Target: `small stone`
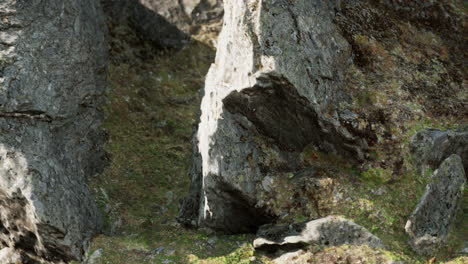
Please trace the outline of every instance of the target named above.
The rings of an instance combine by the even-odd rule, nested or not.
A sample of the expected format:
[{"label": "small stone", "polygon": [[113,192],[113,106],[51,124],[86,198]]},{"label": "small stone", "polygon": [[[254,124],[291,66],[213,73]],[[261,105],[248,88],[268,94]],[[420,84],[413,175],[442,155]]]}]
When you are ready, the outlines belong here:
[{"label": "small stone", "polygon": [[153,210],[157,213],[160,213],[161,214],[167,211],[167,208],[158,204],[154,204],[151,206]]},{"label": "small stone", "polygon": [[161,246],[162,247],[155,248],[157,249],[152,250],[152,254],[158,255],[162,253],[163,252],[165,248]]},{"label": "small stone", "polygon": [[175,255],[176,250],[172,249],[166,249],[165,255],[167,256],[171,256]]},{"label": "small stone", "polygon": [[381,240],[369,232],[367,229],[341,217],[335,216],[330,216],[320,219],[287,225],[265,225],[260,228],[257,233],[258,238],[254,240],[253,245],[255,249],[262,250],[270,252],[274,252],[283,248],[290,250],[294,248],[298,249],[302,248],[306,245],[310,245],[317,244],[327,246],[335,246],[344,244],[365,245],[376,248],[383,248]]},{"label": "small stone", "polygon": [[270,192],[272,191],[272,188],[274,181],[273,177],[269,176],[268,176],[264,178],[261,183],[262,185],[262,187],[265,191]]},{"label": "small stone", "polygon": [[464,247],[461,249],[459,251],[460,254],[468,254],[468,243],[465,243],[465,247]]},{"label": "small stone", "polygon": [[116,217],[118,218],[113,221],[112,221],[110,229],[110,233],[113,234],[114,234],[118,233],[120,228],[121,228],[123,223],[122,224],[122,219],[120,217]]},{"label": "small stone", "polygon": [[161,121],[157,123],[156,123],[155,127],[158,128],[165,128],[167,125],[167,121],[165,120],[163,120]]},{"label": "small stone", "polygon": [[385,187],[381,186],[383,187],[381,187],[377,189],[372,191],[375,195],[379,195],[380,196],[386,193],[387,192]]},{"label": "small stone", "polygon": [[333,194],[333,203],[335,203],[335,204],[342,200],[343,198],[343,193],[342,193],[338,191],[334,191]]},{"label": "small stone", "polygon": [[215,234],[215,231],[213,229],[205,227],[200,228],[198,230],[202,233],[209,236]]},{"label": "small stone", "polygon": [[209,238],[207,242],[209,244],[213,246],[218,240],[218,237],[214,236],[214,237]]},{"label": "small stone", "polygon": [[174,199],[174,193],[171,191],[169,191],[165,193],[166,201],[166,205],[170,205]]},{"label": "small stone", "polygon": [[96,249],[88,259],[86,263],[87,264],[95,264],[98,259],[101,258],[102,254],[103,254],[103,250],[101,249],[97,249],[97,251]]}]

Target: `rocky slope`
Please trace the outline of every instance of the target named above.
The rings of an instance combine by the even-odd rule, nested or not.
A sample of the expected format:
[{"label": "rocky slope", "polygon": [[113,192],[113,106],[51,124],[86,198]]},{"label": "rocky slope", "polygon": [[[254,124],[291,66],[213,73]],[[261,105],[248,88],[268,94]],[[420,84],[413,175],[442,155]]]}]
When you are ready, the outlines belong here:
[{"label": "rocky slope", "polygon": [[[7,1],[0,3],[1,32],[0,87],[0,258],[2,263],[68,262],[85,258],[83,263],[348,263],[466,263],[467,232],[466,223],[468,195],[464,189],[467,147],[466,26],[466,5],[459,0],[410,1],[382,0],[336,1],[274,0],[225,1],[224,24],[220,0],[149,1],[101,0],[104,18],[96,1]],[[107,161],[102,150],[101,110],[106,114],[103,126],[109,134],[106,149],[111,155],[110,165],[100,174]],[[102,216],[102,233],[92,239],[90,250],[86,250],[91,237],[99,230],[98,209]],[[104,93],[104,78],[107,72],[108,91]],[[109,43],[110,57],[108,63],[105,42]],[[104,19],[110,34],[106,40]],[[90,181],[92,199],[85,180]],[[104,94],[108,101],[101,109]]]}]

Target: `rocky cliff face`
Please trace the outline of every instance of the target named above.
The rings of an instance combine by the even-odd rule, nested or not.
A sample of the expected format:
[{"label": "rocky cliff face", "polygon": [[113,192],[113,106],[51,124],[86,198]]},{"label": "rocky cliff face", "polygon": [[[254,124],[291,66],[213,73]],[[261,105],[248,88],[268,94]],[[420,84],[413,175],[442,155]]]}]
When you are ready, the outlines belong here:
[{"label": "rocky cliff face", "polygon": [[15,250],[25,264],[37,261],[59,261],[80,260],[92,236],[99,230],[100,222],[97,211],[86,184],[86,178],[100,172],[105,162],[105,155],[101,147],[105,137],[100,128],[102,115],[98,108],[101,104],[105,85],[107,54],[104,20],[99,3],[91,0],[77,0],[27,1],[7,0],[0,3],[0,151],[0,246]]},{"label": "rocky cliff face", "polygon": [[224,26],[220,36],[216,60],[208,74],[201,108],[202,114],[197,136],[200,158],[194,161],[201,163],[200,170],[192,173],[193,184],[191,197],[186,200],[182,211],[181,220],[187,223],[194,222],[216,229],[232,232],[251,231],[274,216],[261,206],[259,197],[263,190],[261,183],[265,176],[289,173],[299,169],[299,153],[311,143],[326,151],[338,153],[356,160],[364,160],[367,146],[366,141],[354,135],[340,123],[340,119],[353,118],[352,113],[341,111],[338,106],[347,99],[342,89],[345,71],[350,64],[350,47],[333,22],[335,4],[321,1],[296,1],[293,5],[287,1],[225,1]]},{"label": "rocky cliff face", "polygon": [[[201,119],[195,139],[196,151],[190,176],[192,183],[189,196],[183,201],[179,221],[186,224],[203,226],[231,233],[251,231],[263,223],[276,218],[280,213],[267,202],[282,187],[278,183],[301,178],[321,178],[314,168],[319,161],[303,162],[302,152],[310,146],[322,153],[333,153],[359,165],[363,171],[370,167],[381,170],[390,170],[391,177],[398,177],[408,168],[404,159],[408,147],[404,141],[409,129],[420,120],[445,118],[445,122],[462,123],[466,116],[466,103],[461,98],[466,95],[464,73],[458,66],[464,64],[455,53],[463,53],[461,33],[466,31],[465,18],[458,2],[434,1],[430,3],[391,1],[224,1],[225,13],[223,29],[220,35],[216,59],[207,76],[201,108]],[[310,187],[302,185],[290,191],[292,195]],[[312,196],[319,196],[320,190],[312,190]],[[447,29],[457,33],[447,35]]]}]

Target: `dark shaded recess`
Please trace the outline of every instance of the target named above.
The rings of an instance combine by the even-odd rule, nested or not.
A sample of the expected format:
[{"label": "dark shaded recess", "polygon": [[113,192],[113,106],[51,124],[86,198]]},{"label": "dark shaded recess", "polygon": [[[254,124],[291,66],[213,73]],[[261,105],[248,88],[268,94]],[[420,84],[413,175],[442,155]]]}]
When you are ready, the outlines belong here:
[{"label": "dark shaded recess", "polygon": [[139,34],[140,38],[150,41],[160,48],[166,48],[178,50],[182,49],[190,41],[190,36],[181,31],[174,25],[169,22],[162,16],[141,4],[139,1],[132,1],[131,8],[133,9],[131,13],[130,20],[131,24]]},{"label": "dark shaded recess", "polygon": [[[6,228],[3,224],[0,218],[0,233],[2,233],[8,235],[9,233],[8,229],[6,229]],[[5,246],[7,245],[5,244],[4,244]],[[1,240],[0,242],[2,242]]]},{"label": "dark shaded recess", "polygon": [[[415,1],[387,0],[366,0],[377,8],[389,10],[394,16],[401,19],[403,18],[414,23],[423,28],[427,29],[434,30],[448,38],[453,39],[458,39],[462,41],[467,42],[466,38],[463,38],[463,33],[466,35],[467,28],[463,26],[463,16],[460,16],[454,8],[452,1],[443,0],[429,1]],[[464,4],[462,0],[459,5],[466,5],[466,0]]]},{"label": "dark shaded recess", "polygon": [[[181,199],[180,199],[179,203],[180,205],[179,214],[177,218],[177,221],[186,227],[190,227],[192,228],[197,226],[197,221],[199,213],[200,205],[200,197],[203,192],[202,187],[202,178],[203,180],[202,171],[202,158],[198,148],[198,139],[197,135],[198,129],[198,125],[200,122],[201,113],[201,109],[197,109],[197,117],[195,121],[193,126],[192,141],[192,155],[191,166],[188,175],[190,181],[190,185],[189,194]],[[205,93],[204,89],[200,89],[200,98],[204,98],[203,97]]]},{"label": "dark shaded recess", "polygon": [[37,243],[37,237],[33,232],[29,231],[28,231],[24,234],[19,236],[19,240],[15,243],[15,249],[19,249],[32,254],[35,255],[36,253],[35,247]]},{"label": "dark shaded recess", "polygon": [[262,251],[270,255],[271,255],[281,250],[281,252],[290,252],[298,250],[307,248],[310,244],[303,242],[299,242],[295,243],[285,243],[280,245],[278,244],[264,244],[256,248],[255,249],[255,250]]},{"label": "dark shaded recess", "polygon": [[[269,240],[277,243],[281,243],[284,238],[288,236],[296,236],[301,234],[306,228],[306,224],[313,219],[302,222],[290,224],[282,225],[267,224],[260,227],[256,233],[257,237]],[[267,253],[274,253],[280,250],[289,252],[305,248],[310,245],[302,241],[297,243],[286,243],[281,245],[277,244],[263,244],[255,248],[256,250],[263,251]]]},{"label": "dark shaded recess", "polygon": [[390,15],[388,10],[383,8],[379,9],[369,8],[373,6],[363,1],[357,1],[351,3],[343,4],[336,16],[334,20],[335,24],[341,29],[341,33],[352,47],[354,63],[360,67],[368,67],[371,63],[371,59],[356,43],[354,39],[355,35],[361,34],[374,37],[376,39],[397,39],[401,35],[401,31],[392,19],[388,19]]},{"label": "dark shaded recess", "polygon": [[[201,156],[198,150],[198,142],[197,137],[193,135],[193,150],[191,167],[188,175],[190,179],[190,185],[189,194],[185,197],[181,198],[179,202],[179,214],[176,220],[187,228],[195,228],[197,225],[197,221],[199,213],[200,205],[200,201],[202,190],[202,163]],[[196,133],[197,129],[193,131]]]},{"label": "dark shaded recess", "polygon": [[[410,150],[413,155],[419,162],[429,166],[431,169],[435,170],[439,168],[443,161],[453,154],[456,154],[460,156],[462,160],[466,178],[468,179],[468,123],[452,131],[447,131],[436,129],[428,129],[422,130],[416,133],[410,145]],[[426,140],[434,143],[431,145],[427,142],[425,143]],[[425,148],[429,150],[425,153]],[[418,148],[422,147],[422,149]]]},{"label": "dark shaded recess", "polygon": [[40,264],[42,263],[38,261],[33,259],[25,253],[23,252],[20,253],[21,259],[21,264]]},{"label": "dark shaded recess", "polygon": [[[267,209],[255,207],[255,203],[230,184],[222,181],[216,176],[208,175],[208,177],[216,178],[217,183],[215,188],[211,187],[206,190],[211,194],[207,197],[209,202],[213,198],[218,201],[224,201],[221,208],[216,208],[221,205],[218,203],[213,203],[210,209],[215,212],[223,214],[219,219],[208,219],[205,223],[207,226],[215,230],[226,234],[255,233],[260,226],[273,221],[277,218],[268,214],[266,210]],[[219,223],[220,220],[224,222]]]},{"label": "dark shaded recess", "polygon": [[[190,194],[180,199],[179,204],[179,214],[176,219],[182,225],[187,228],[195,228],[197,224],[196,220],[198,217],[200,198],[200,193],[194,193],[190,192]],[[194,188],[193,185],[197,185],[201,182],[198,180],[191,183],[191,189]]]},{"label": "dark shaded recess", "polygon": [[226,110],[234,114],[241,114],[251,121],[262,134],[275,140],[279,147],[283,150],[291,152],[295,151],[300,153],[307,144],[313,143],[324,150],[329,151],[326,147],[324,143],[329,143],[342,155],[350,157],[354,160],[360,160],[358,153],[359,148],[366,149],[365,144],[351,139],[344,138],[329,121],[320,118],[314,108],[306,98],[298,94],[293,85],[283,78],[271,76],[266,76],[259,79],[261,84],[251,88],[243,89],[241,92],[233,91],[222,101]]},{"label": "dark shaded recess", "polygon": [[276,140],[281,149],[289,151],[299,151],[310,142],[317,142],[320,138],[319,133],[320,129],[316,112],[309,106],[308,101],[304,98],[299,96],[292,85],[281,79],[270,79],[266,87],[256,86],[252,88],[245,89],[240,92],[235,91],[228,95],[223,101],[225,107],[229,112],[241,114],[247,117],[263,134]]},{"label": "dark shaded recess", "polygon": [[75,259],[74,257],[67,254],[66,248],[62,248],[58,245],[50,241],[52,237],[56,240],[64,240],[65,234],[58,229],[51,225],[39,224],[38,227],[39,232],[42,232],[39,234],[43,239],[43,244],[46,250],[43,257],[47,260],[52,261],[63,261],[68,262]]}]

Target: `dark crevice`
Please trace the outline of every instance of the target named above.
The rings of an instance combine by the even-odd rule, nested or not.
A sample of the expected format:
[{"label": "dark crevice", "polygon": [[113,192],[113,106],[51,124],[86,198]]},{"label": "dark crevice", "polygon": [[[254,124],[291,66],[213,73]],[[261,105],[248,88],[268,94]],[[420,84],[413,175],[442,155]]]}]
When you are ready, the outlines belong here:
[{"label": "dark crevice", "polygon": [[274,77],[268,80],[264,80],[266,84],[264,87],[258,86],[245,89],[240,92],[234,91],[223,100],[224,105],[229,112],[241,114],[249,119],[263,134],[276,140],[281,149],[288,151],[299,151],[311,141],[318,142],[320,129],[317,114],[308,104],[307,99],[299,96],[290,83]]},{"label": "dark crevice", "polygon": [[37,241],[37,237],[34,233],[30,231],[26,231],[25,234],[19,236],[19,240],[14,244],[15,249],[19,249],[32,254],[34,255],[37,254],[35,247],[36,247]]},{"label": "dark crevice", "polygon": [[289,7],[286,9],[290,15],[293,21],[293,25],[296,32],[297,42],[298,43],[300,43],[302,39],[301,38],[301,33],[297,17],[296,17],[294,12],[292,11],[291,7],[287,6]]},{"label": "dark crevice", "polygon": [[[219,182],[216,185],[216,189],[212,189],[208,188],[210,193],[212,194],[211,198],[216,196],[216,199],[225,201],[221,208],[214,207],[210,209],[217,212],[223,212],[225,215],[219,219],[214,219],[206,222],[207,226],[224,233],[230,234],[243,233],[255,233],[259,227],[267,223],[274,221],[276,217],[269,214],[267,212],[264,208],[257,208],[253,202],[240,191],[235,188],[228,183],[215,179]],[[216,222],[211,227],[210,224],[212,221]],[[216,221],[224,221],[221,225]],[[219,226],[224,228],[217,230]]]},{"label": "dark crevice", "polygon": [[40,111],[32,110],[30,111],[26,111],[6,112],[0,112],[0,118],[17,119],[25,119],[34,120],[51,123],[54,119],[49,115],[44,112]]},{"label": "dark crevice", "polygon": [[304,147],[311,143],[313,143],[324,150],[328,150],[326,145],[333,145],[336,151],[347,156],[357,159],[362,159],[362,155],[361,151],[365,151],[366,145],[359,141],[341,134],[330,121],[322,118],[305,97],[300,96],[293,85],[283,78],[271,76],[267,76],[260,79],[261,84],[250,88],[244,89],[240,92],[235,91],[228,95],[223,101],[226,110],[234,114],[241,114],[251,121],[262,134],[275,140],[280,148],[280,149],[291,152],[302,151]]}]

